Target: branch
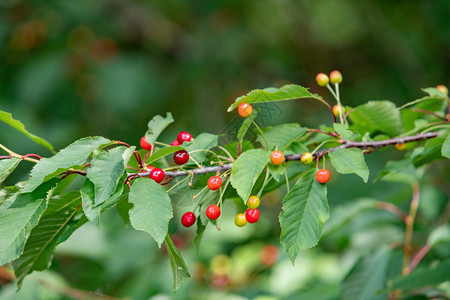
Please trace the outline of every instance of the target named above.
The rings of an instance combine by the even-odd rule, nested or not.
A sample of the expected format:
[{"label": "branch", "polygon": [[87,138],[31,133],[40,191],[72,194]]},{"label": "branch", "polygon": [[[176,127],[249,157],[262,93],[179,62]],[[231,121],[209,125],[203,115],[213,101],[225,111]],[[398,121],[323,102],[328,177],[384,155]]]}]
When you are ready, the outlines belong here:
[{"label": "branch", "polygon": [[[342,145],[335,147],[318,151],[313,155],[315,159],[319,159],[323,156],[338,149],[353,148],[377,149],[382,147],[399,143],[404,143],[434,138],[438,136],[440,132],[430,132],[406,137],[389,139],[380,141],[368,142],[357,142],[344,140]],[[180,171],[168,171],[164,173],[168,177],[172,177],[185,176],[190,174],[196,175],[217,172],[222,172],[232,168],[233,163],[229,163],[223,165],[199,168],[186,171],[178,170]],[[151,172],[142,172],[140,173],[129,173],[128,178],[131,179],[139,177],[148,177]],[[293,154],[285,156],[285,161],[299,161],[301,157],[301,154]]]}]

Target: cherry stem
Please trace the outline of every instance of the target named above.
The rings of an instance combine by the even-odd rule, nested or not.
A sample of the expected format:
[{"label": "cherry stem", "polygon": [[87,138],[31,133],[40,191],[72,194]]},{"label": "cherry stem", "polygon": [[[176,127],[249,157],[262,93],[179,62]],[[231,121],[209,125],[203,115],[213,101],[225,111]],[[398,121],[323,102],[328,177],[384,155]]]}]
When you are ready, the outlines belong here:
[{"label": "cherry stem", "polygon": [[129,149],[131,146],[129,144],[121,141],[116,140],[112,143],[115,144],[119,144],[127,146]]},{"label": "cherry stem", "polygon": [[418,108],[412,108],[411,110],[413,111],[422,113],[431,115],[444,121],[446,121],[448,120],[444,117],[440,116],[439,115],[435,113],[424,109]]},{"label": "cherry stem", "polygon": [[409,272],[412,272],[416,267],[419,263],[424,257],[431,249],[431,248],[430,244],[425,244],[415,255],[411,261],[409,268]]},{"label": "cherry stem", "polygon": [[330,133],[323,131],[319,129],[308,129],[308,131],[312,132],[316,132],[328,135],[332,137],[338,137],[338,134],[334,133]]},{"label": "cherry stem", "polygon": [[411,271],[410,266],[411,252],[412,254],[411,248],[413,236],[413,229],[416,215],[419,204],[420,198],[419,183],[415,181],[412,185],[413,193],[412,199],[411,201],[409,214],[405,218],[406,227],[405,234],[405,238],[403,250],[404,251],[403,266],[402,275],[405,276],[409,275]]},{"label": "cherry stem", "polygon": [[[372,149],[376,150],[383,147],[396,144],[429,139],[437,137],[441,132],[437,131],[436,132],[432,132],[417,134],[412,136],[395,138],[385,140],[368,142],[359,142],[344,140],[342,144],[338,146],[318,151],[312,156],[317,160],[324,156],[339,149],[353,148]],[[195,175],[205,174],[215,172],[222,172],[231,169],[234,163],[227,163],[220,166],[203,167],[187,171],[181,170],[164,172],[167,177],[172,177],[185,176],[190,174]],[[285,156],[285,161],[299,161],[302,154],[293,154]],[[129,174],[129,177],[148,177],[150,172],[141,172],[139,173]]]},{"label": "cherry stem", "polygon": [[378,201],[377,204],[377,208],[385,210],[390,212],[395,215],[404,222],[406,222],[406,218],[408,216],[397,206],[391,203],[382,201]]}]

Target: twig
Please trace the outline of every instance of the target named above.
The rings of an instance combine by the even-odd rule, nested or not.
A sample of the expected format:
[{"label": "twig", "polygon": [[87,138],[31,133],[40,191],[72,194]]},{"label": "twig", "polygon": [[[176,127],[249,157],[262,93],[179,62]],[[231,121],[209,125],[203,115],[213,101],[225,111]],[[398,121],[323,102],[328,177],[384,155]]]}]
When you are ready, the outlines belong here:
[{"label": "twig", "polygon": [[377,207],[384,210],[388,211],[392,213],[402,220],[404,222],[406,222],[407,215],[397,206],[391,203],[382,201],[378,201],[377,203]]},{"label": "twig", "polygon": [[339,136],[335,133],[330,133],[323,131],[319,129],[308,129],[308,131],[312,132],[316,132],[328,135],[332,137],[337,137]]},{"label": "twig", "polygon": [[[325,155],[338,149],[353,148],[370,148],[377,149],[382,147],[399,143],[405,143],[415,141],[430,139],[438,136],[440,132],[432,132],[421,134],[417,134],[412,136],[399,138],[394,138],[380,141],[368,142],[357,142],[344,140],[342,145],[335,147],[318,151],[313,155],[315,159],[320,158]],[[229,163],[222,166],[203,167],[188,171],[194,175],[204,174],[214,172],[221,172],[232,168],[233,163]],[[187,171],[178,170],[180,171],[168,171],[164,173],[168,177],[175,177],[188,175]],[[150,172],[143,172],[139,173],[129,173],[128,179],[125,183],[137,177],[145,177],[149,176]],[[285,157],[285,161],[299,161],[301,157],[301,154],[292,154]]]},{"label": "twig", "polygon": [[409,271],[410,273],[415,269],[418,264],[423,258],[431,249],[431,247],[429,244],[425,244],[416,254],[411,261],[410,265],[409,266]]}]

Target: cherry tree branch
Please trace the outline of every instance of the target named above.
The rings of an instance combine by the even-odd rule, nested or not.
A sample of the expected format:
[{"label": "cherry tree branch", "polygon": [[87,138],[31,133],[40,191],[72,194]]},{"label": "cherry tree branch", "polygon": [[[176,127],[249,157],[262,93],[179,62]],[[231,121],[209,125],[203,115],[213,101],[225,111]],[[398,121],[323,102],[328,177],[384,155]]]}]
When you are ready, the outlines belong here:
[{"label": "cherry tree branch", "polygon": [[[343,140],[341,145],[331,148],[315,152],[313,155],[315,159],[319,159],[329,153],[339,149],[354,148],[359,148],[375,150],[386,146],[410,142],[429,139],[437,137],[441,132],[437,131],[435,132],[431,132],[418,134],[411,136],[398,138],[394,138],[380,141],[366,142],[358,142],[346,140]],[[164,173],[168,177],[172,177],[185,176],[190,174],[197,175],[215,172],[222,172],[232,168],[233,163],[230,163],[222,165],[198,168],[187,171],[180,170],[176,171],[168,171]],[[285,157],[285,161],[299,161],[301,157],[301,154],[292,154]],[[138,177],[148,177],[151,172],[142,172],[140,173],[130,173],[129,175],[130,179]]]}]

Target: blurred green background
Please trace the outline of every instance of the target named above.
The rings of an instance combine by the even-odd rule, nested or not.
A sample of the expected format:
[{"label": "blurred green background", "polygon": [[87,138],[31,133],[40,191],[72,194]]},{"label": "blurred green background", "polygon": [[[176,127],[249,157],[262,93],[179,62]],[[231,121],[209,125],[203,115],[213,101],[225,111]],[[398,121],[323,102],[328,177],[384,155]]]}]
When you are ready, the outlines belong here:
[{"label": "blurred green background", "polygon": [[[331,103],[332,99],[325,89],[317,86],[314,78],[317,73],[340,69],[344,77],[341,93],[344,104],[354,106],[372,99],[385,99],[400,103],[424,96],[420,88],[449,83],[450,43],[448,1],[389,1],[385,0],[259,1],[135,1],[53,0],[41,1],[1,0],[0,8],[0,109],[10,112],[32,132],[47,139],[58,149],[81,137],[99,135],[137,145],[152,116],[172,112],[176,121],[161,138],[169,143],[180,130],[187,130],[195,136],[202,132],[220,133],[225,131],[236,117],[234,113],[226,113],[226,109],[235,98],[255,88],[279,87],[286,83],[298,83],[321,95]],[[338,283],[358,256],[349,255],[339,258],[337,253],[350,241],[333,242],[304,253],[293,268],[283,252],[273,268],[261,262],[261,251],[274,252],[268,245],[279,247],[279,195],[268,196],[266,214],[259,228],[250,226],[240,231],[234,227],[231,212],[219,235],[213,227],[206,233],[200,254],[196,255],[191,238],[192,232],[180,230],[178,236],[194,278],[188,281],[174,297],[239,297],[272,296],[285,298],[305,289],[314,294],[315,286],[322,286],[317,295],[324,299],[336,292]],[[160,253],[148,235],[126,229],[115,213],[105,214],[102,232],[88,225],[60,248],[52,269],[62,273],[64,278],[48,271],[25,280],[24,292],[50,299],[61,297],[51,288],[45,290],[39,280],[52,283],[63,281],[76,288],[144,300],[154,295],[171,297],[172,280],[166,256]],[[358,196],[381,195],[393,190],[396,198],[409,199],[409,188],[378,183],[360,190],[356,176],[344,181],[338,180],[328,189],[331,204],[349,201]],[[271,123],[296,122],[308,126],[333,122],[319,103],[306,100],[293,103],[279,104]],[[22,154],[33,152],[48,157],[48,151],[5,125],[0,123],[0,142]],[[12,287],[3,288],[0,298],[14,297]],[[377,153],[368,164],[376,172],[382,165],[375,164]],[[18,171],[11,180],[24,179],[25,174]]]}]

